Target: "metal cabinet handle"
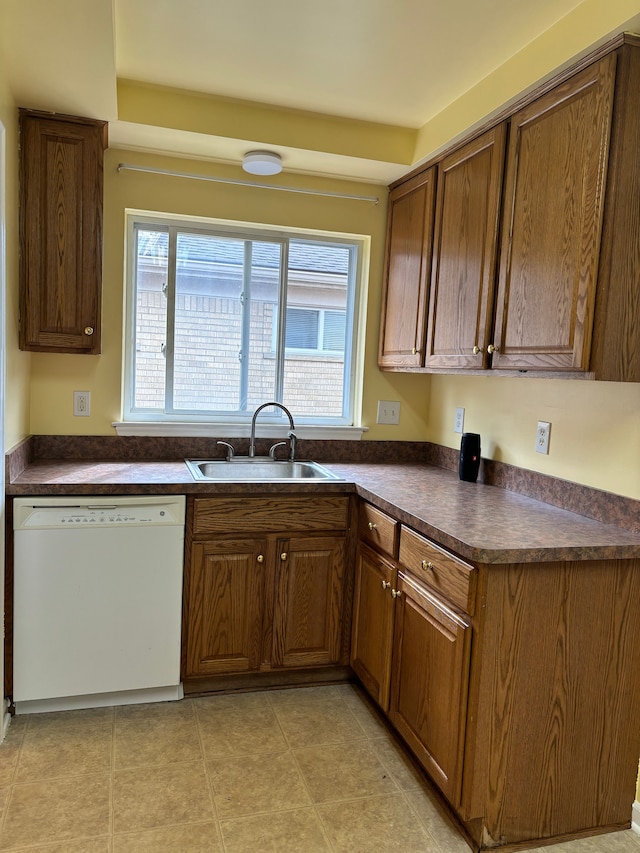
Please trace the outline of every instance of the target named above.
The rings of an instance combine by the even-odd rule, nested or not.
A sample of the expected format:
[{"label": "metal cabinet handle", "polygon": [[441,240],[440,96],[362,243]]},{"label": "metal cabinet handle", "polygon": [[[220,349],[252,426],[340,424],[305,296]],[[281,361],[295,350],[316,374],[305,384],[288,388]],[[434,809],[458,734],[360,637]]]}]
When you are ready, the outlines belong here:
[{"label": "metal cabinet handle", "polygon": [[499,348],[493,344],[489,344],[487,348],[487,353],[492,354],[495,352],[499,352]]},{"label": "metal cabinet handle", "polygon": [[88,326],[87,325],[84,329],[84,334],[88,336],[90,336],[94,334],[94,327]]},{"label": "metal cabinet handle", "polygon": [[402,594],[403,593],[399,590],[391,590],[391,594],[394,599],[399,598]]},{"label": "metal cabinet handle", "polygon": [[282,552],[280,556],[281,561],[286,561],[288,556],[286,552]]},{"label": "metal cabinet handle", "polygon": [[481,350],[479,346],[475,345],[472,351],[474,355],[480,354]]},{"label": "metal cabinet handle", "polygon": [[391,587],[391,583],[383,579],[381,583],[383,591]]},{"label": "metal cabinet handle", "polygon": [[421,565],[422,569],[425,570],[433,570],[435,565],[431,562],[426,560],[422,560]]},{"label": "metal cabinet handle", "polygon": [[420,350],[414,347],[413,349],[412,347],[412,355],[416,355],[420,354]]},{"label": "metal cabinet handle", "polygon": [[257,562],[259,563],[263,563],[264,561],[264,556],[261,554],[257,556]]},{"label": "metal cabinet handle", "polygon": [[368,528],[371,532],[372,531],[377,529],[377,525],[375,523],[371,522],[368,523]]}]

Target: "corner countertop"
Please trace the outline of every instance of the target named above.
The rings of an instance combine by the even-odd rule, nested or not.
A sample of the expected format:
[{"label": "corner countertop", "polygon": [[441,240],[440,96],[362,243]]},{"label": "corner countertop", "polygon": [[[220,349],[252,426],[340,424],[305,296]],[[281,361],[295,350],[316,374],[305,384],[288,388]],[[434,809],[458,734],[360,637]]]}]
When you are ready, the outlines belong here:
[{"label": "corner countertop", "polygon": [[341,477],[342,481],[287,483],[215,483],[194,481],[183,461],[98,462],[41,460],[30,465],[7,486],[7,496],[178,494],[212,496],[235,494],[348,494],[356,493],[393,517],[468,560],[481,563],[542,562],[640,558],[640,535],[495,486],[460,481],[454,472],[425,464],[359,463],[321,463]]}]

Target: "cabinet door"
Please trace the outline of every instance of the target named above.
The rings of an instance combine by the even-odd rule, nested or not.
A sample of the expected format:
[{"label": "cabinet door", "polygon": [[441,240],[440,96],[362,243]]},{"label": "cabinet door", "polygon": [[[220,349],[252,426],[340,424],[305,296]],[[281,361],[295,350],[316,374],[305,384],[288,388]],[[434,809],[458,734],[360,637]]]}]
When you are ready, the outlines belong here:
[{"label": "cabinet door", "polygon": [[391,562],[364,545],[360,545],[356,560],[356,565],[351,655],[351,666],[372,698],[386,711],[388,711],[393,631],[394,600],[390,592],[396,586],[396,568]]},{"label": "cabinet door", "polygon": [[400,594],[396,601],[392,682],[389,717],[418,759],[454,806],[460,803],[462,755],[466,718],[466,707],[469,671],[471,629],[467,622],[448,608],[437,598],[399,572],[398,590]]},{"label": "cabinet door", "polygon": [[277,541],[275,600],[274,604],[272,665],[278,667],[301,667],[333,664],[339,662],[341,651],[341,631],[343,596],[344,556],[344,541],[343,537],[303,538],[289,538]]},{"label": "cabinet door", "polygon": [[252,539],[193,542],[190,566],[187,636],[187,676],[242,672],[259,669],[261,653],[265,555],[267,551],[267,541]]},{"label": "cabinet door", "polygon": [[510,123],[499,282],[492,367],[501,369],[588,370],[589,363],[611,122],[616,56],[612,54],[549,92],[513,116]]},{"label": "cabinet door", "polygon": [[391,190],[388,203],[387,239],[379,350],[379,365],[383,368],[414,368],[423,366],[426,329],[427,304],[432,248],[436,168],[432,168]]},{"label": "cabinet door", "polygon": [[491,340],[493,300],[497,258],[500,205],[505,150],[506,124],[501,124],[447,157],[438,165],[438,181],[435,234],[429,302],[429,317],[425,363],[426,367],[457,368],[483,368],[488,360],[486,349]]},{"label": "cabinet door", "polygon": [[102,272],[102,210],[103,152],[106,145],[106,123],[96,121],[20,111],[21,191],[20,207],[21,233],[20,349],[96,354],[100,352],[101,286]]}]

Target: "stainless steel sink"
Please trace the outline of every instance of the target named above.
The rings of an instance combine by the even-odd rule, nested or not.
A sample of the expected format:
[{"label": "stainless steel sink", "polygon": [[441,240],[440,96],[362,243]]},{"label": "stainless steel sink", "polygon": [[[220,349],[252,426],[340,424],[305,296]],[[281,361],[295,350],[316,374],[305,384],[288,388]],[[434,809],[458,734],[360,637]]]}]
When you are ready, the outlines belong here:
[{"label": "stainless steel sink", "polygon": [[235,457],[230,460],[223,459],[209,460],[184,460],[195,480],[227,482],[283,482],[335,480],[343,479],[317,463],[310,461],[282,461],[264,457]]}]

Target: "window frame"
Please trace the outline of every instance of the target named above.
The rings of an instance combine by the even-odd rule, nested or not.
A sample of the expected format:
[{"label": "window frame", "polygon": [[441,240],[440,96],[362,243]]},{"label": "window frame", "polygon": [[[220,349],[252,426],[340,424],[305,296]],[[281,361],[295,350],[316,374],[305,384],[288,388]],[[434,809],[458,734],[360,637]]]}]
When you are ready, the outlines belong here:
[{"label": "window frame", "polygon": [[[284,229],[262,224],[253,224],[126,209],[124,305],[125,313],[123,328],[124,336],[122,382],[122,423],[114,423],[120,434],[127,434],[126,426],[131,425],[131,434],[141,434],[134,428],[136,424],[156,425],[151,431],[158,435],[163,424],[167,426],[167,434],[175,434],[177,426],[188,427],[192,425],[228,427],[235,424],[245,426],[250,423],[253,410],[228,412],[201,412],[182,409],[169,412],[134,406],[135,355],[136,351],[136,280],[137,264],[135,229],[155,228],[169,232],[172,227],[183,233],[204,233],[222,237],[283,244],[278,301],[277,344],[282,356],[274,400],[287,404],[282,398],[284,362],[287,356],[331,359],[333,354],[338,357],[338,350],[293,350],[285,346],[285,324],[280,321],[281,309],[286,300],[289,242],[296,241],[333,245],[342,244],[350,248],[351,258],[348,275],[343,382],[343,408],[341,417],[295,416],[296,427],[306,425],[312,428],[358,428],[360,418],[365,315],[363,303],[366,293],[364,277],[368,268],[369,238],[365,235],[337,233],[309,229],[291,228]],[[259,420],[278,425],[286,420],[279,409],[271,415],[266,411]],[[175,287],[171,288],[166,310],[175,312],[175,305],[170,301],[175,295]],[[173,341],[166,340],[167,356],[173,358]],[[171,263],[171,249],[169,240],[168,267]],[[318,310],[316,306],[309,305],[309,310]]]}]

